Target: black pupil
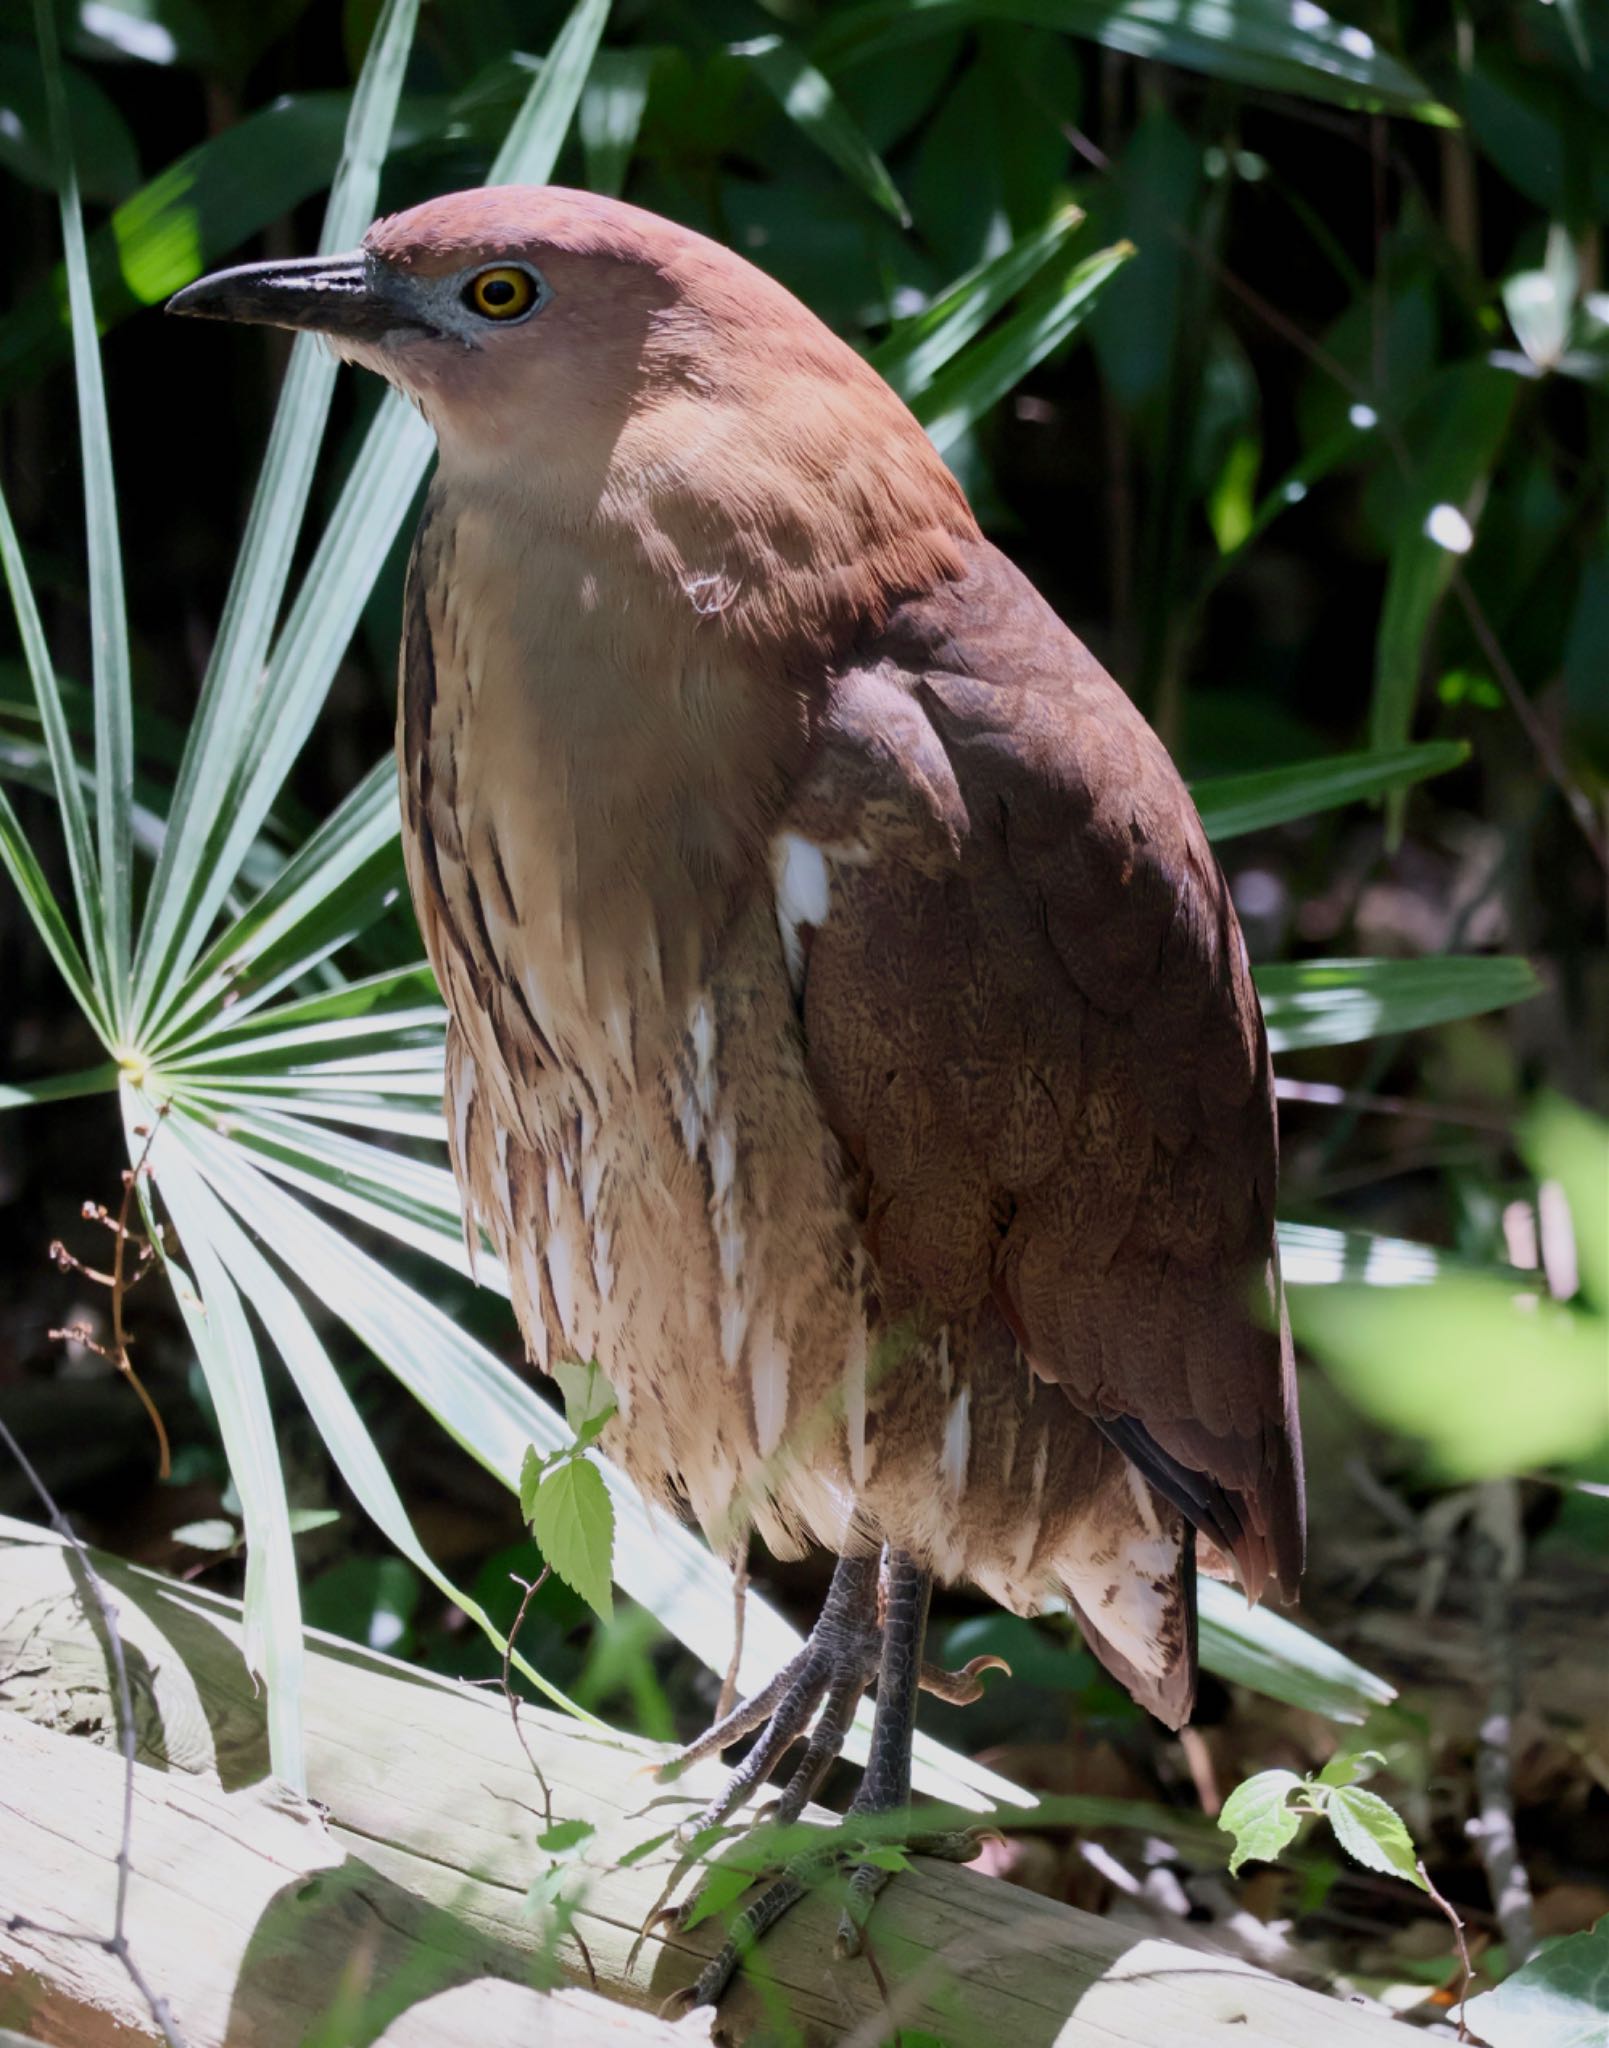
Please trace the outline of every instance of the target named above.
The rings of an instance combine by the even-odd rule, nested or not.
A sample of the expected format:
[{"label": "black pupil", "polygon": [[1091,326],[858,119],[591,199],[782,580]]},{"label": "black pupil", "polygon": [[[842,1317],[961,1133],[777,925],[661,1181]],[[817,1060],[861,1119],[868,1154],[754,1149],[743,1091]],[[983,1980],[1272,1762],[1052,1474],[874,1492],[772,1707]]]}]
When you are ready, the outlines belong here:
[{"label": "black pupil", "polygon": [[489,307],[502,308],[511,304],[517,296],[517,288],[511,280],[504,278],[497,278],[486,281],[481,288],[482,301]]}]

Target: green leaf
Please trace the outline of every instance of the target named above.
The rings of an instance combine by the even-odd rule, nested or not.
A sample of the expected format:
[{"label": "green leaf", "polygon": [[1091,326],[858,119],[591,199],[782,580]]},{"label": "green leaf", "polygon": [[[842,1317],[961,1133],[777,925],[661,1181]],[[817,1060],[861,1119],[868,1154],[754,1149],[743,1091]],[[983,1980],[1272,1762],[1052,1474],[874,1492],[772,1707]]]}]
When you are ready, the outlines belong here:
[{"label": "green leaf", "polygon": [[577,123],[583,151],[588,190],[616,198],[623,188],[626,172],[635,149],[647,101],[652,74],[660,54],[656,49],[598,50],[579,103]]},{"label": "green leaf", "polygon": [[911,407],[941,454],[951,450],[967,430],[1041,361],[1069,338],[1091,311],[1107,283],[1135,253],[1131,245],[1119,244],[1057,269],[1024,292],[1015,313],[957,357],[922,390],[912,396]]},{"label": "green leaf", "polygon": [[1217,1677],[1341,1723],[1362,1724],[1372,1712],[1396,1698],[1395,1688],[1286,1618],[1263,1606],[1251,1607],[1234,1587],[1202,1578],[1198,1583],[1200,1662]]},{"label": "green leaf", "polygon": [[521,1517],[528,1524],[534,1521],[536,1510],[536,1495],[542,1479],[553,1459],[553,1454],[544,1455],[538,1451],[535,1445],[528,1445],[524,1453],[519,1474],[518,1490]]},{"label": "green leaf", "polygon": [[1600,1314],[1609,1313],[1609,1124],[1558,1094],[1544,1093],[1526,1118],[1519,1137],[1524,1156],[1540,1180],[1552,1180],[1562,1187],[1569,1207],[1581,1292]]},{"label": "green leaf", "polygon": [[687,1931],[718,1914],[724,1916],[761,1875],[741,1856],[736,1860],[719,1862],[707,1868],[687,1916],[680,1923],[681,1930]]},{"label": "green leaf", "polygon": [[567,1423],[578,1438],[591,1427],[594,1434],[615,1414],[618,1405],[610,1383],[594,1360],[583,1364],[562,1359],[555,1361],[552,1371],[563,1395]]},{"label": "green leaf", "polygon": [[1458,956],[1407,960],[1379,959],[1330,959],[1273,965],[1259,969],[1255,977],[1263,1005],[1270,1047],[1274,1053],[1361,1041],[1482,1014],[1536,996],[1541,986],[1527,960],[1510,956]]},{"label": "green leaf", "polygon": [[1354,1402],[1383,1425],[1427,1444],[1436,1473],[1452,1480],[1525,1472],[1539,1465],[1576,1461],[1609,1440],[1604,1394],[1604,1363],[1609,1336],[1603,1319],[1570,1310],[1494,1275],[1449,1271],[1427,1286],[1383,1287],[1351,1280],[1312,1289],[1285,1275],[1293,1332]]},{"label": "green leaf", "polygon": [[896,1873],[907,1870],[911,1867],[907,1855],[895,1845],[875,1845],[864,1848],[857,1856],[858,1863]]},{"label": "green leaf", "polygon": [[1354,1785],[1371,1772],[1372,1768],[1384,1766],[1386,1760],[1382,1752],[1375,1750],[1340,1753],[1331,1759],[1318,1774],[1318,1784],[1332,1788],[1344,1788]]},{"label": "green leaf", "polygon": [[1060,208],[1044,226],[1018,239],[1007,249],[958,279],[917,315],[896,325],[886,340],[870,353],[869,361],[908,404],[927,389],[933,378],[1063,250],[1084,217],[1076,207]]},{"label": "green leaf", "polygon": [[835,12],[813,46],[816,59],[829,72],[899,46],[972,23],[1003,19],[1059,29],[1127,54],[1227,79],[1243,86],[1307,96],[1345,106],[1383,109],[1446,125],[1457,125],[1454,115],[1434,101],[1422,81],[1364,32],[1333,18],[1316,5],[1296,10],[1285,0],[1218,0],[1184,9],[1167,0],[864,0]]},{"label": "green leaf", "polygon": [[1299,1832],[1300,1818],[1289,1806],[1290,1794],[1302,1792],[1302,1781],[1292,1770],[1274,1769],[1256,1775],[1240,1784],[1225,1800],[1217,1821],[1218,1828],[1232,1836],[1235,1844],[1228,1867],[1234,1875],[1247,1860],[1274,1862]]},{"label": "green leaf", "polygon": [[[1407,426],[1413,461],[1410,483],[1401,501],[1377,640],[1369,729],[1370,746],[1377,750],[1400,747],[1409,737],[1430,628],[1462,554],[1468,551],[1492,464],[1509,427],[1518,381],[1480,362],[1444,370]],[[1388,809],[1393,831],[1400,829],[1401,798]],[[1414,431],[1416,421],[1428,423],[1424,440]]]},{"label": "green leaf", "polygon": [[1466,2018],[1478,2037],[1492,2048],[1604,2048],[1609,2039],[1609,1918],[1590,1929],[1548,1944],[1495,1989],[1470,2000]]},{"label": "green leaf", "polygon": [[1417,1854],[1404,1822],[1388,1802],[1376,1794],[1354,1784],[1333,1788],[1324,1802],[1324,1813],[1341,1847],[1364,1867],[1404,1878],[1422,1890],[1427,1887],[1417,1868]]},{"label": "green leaf", "polygon": [[[120,200],[138,183],[139,166],[133,138],[116,105],[90,76],[73,66],[59,64],[58,75],[80,186],[91,200]],[[57,187],[46,90],[37,53],[23,43],[0,42],[0,165],[28,183],[50,190]]]},{"label": "green leaf", "polygon": [[95,987],[91,973],[65,920],[7,794],[0,787],[0,859],[65,982],[108,1049],[115,1044],[115,1026]]},{"label": "green leaf", "polygon": [[265,1680],[271,1764],[276,1775],[296,1789],[305,1789],[305,1752],[300,1706],[304,1652],[298,1579],[278,1444],[256,1345],[237,1291],[215,1248],[216,1202],[180,1147],[172,1119],[159,1120],[155,1107],[131,1088],[124,1090],[124,1118],[131,1159],[139,1157],[146,1144],[136,1125],[151,1131],[150,1168],[182,1243],[189,1271],[179,1265],[159,1234],[154,1236],[202,1369],[219,1425],[231,1477],[239,1497],[245,1539],[244,1646],[247,1665]]},{"label": "green leaf", "polygon": [[95,711],[96,817],[104,935],[99,948],[106,965],[105,1009],[113,1029],[121,1032],[127,1024],[126,978],[131,954],[133,749],[128,636],[109,427],[93,294],[88,272],[80,198],[69,131],[52,0],[35,0],[35,16],[53,141],[72,329],[86,526]]},{"label": "green leaf", "polygon": [[610,1498],[597,1467],[584,1457],[563,1460],[544,1476],[536,1492],[532,1531],[545,1560],[605,1621],[613,1615],[611,1583],[615,1519]]},{"label": "green leaf", "polygon": [[595,1823],[577,1818],[561,1822],[537,1837],[536,1847],[545,1853],[558,1855],[575,1848],[596,1834]]},{"label": "green leaf", "polygon": [[234,1550],[240,1541],[240,1532],[232,1521],[222,1518],[210,1518],[184,1524],[173,1529],[171,1533],[174,1541],[188,1547],[215,1552],[228,1552]]},{"label": "green leaf", "polygon": [[1241,775],[1215,778],[1192,785],[1191,793],[1210,838],[1219,842],[1397,790],[1460,766],[1470,755],[1466,742],[1445,741],[1342,755]]},{"label": "green leaf", "polygon": [[22,552],[5,497],[0,492],[0,553],[50,766],[51,784],[61,816],[78,918],[102,1015],[110,1015],[111,967],[105,951],[105,929],[98,861],[83,792],[82,779],[68,726],[63,700]]},{"label": "green leaf", "polygon": [[836,94],[826,77],[786,38],[773,34],[730,45],[730,54],[751,67],[791,121],[877,204],[904,226],[910,226],[909,212],[886,168]]},{"label": "green leaf", "polygon": [[[119,1084],[120,1070],[114,1063],[109,1062],[93,1069],[51,1077],[33,1082],[0,1084],[0,1110],[71,1099],[114,1091]],[[3,827],[0,827],[0,852],[4,846]]]}]

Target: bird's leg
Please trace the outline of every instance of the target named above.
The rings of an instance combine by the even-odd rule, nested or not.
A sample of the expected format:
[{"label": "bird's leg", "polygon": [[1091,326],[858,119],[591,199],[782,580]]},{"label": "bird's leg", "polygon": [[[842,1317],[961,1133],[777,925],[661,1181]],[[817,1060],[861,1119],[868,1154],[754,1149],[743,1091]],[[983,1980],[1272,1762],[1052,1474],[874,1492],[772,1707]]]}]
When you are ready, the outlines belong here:
[{"label": "bird's leg", "polygon": [[[846,1817],[893,1814],[910,1807],[912,1751],[918,1691],[939,1690],[932,1667],[924,1665],[922,1655],[932,1588],[932,1574],[905,1553],[893,1552],[890,1561],[882,1650],[877,1680],[876,1711],[864,1779]],[[875,1899],[892,1874],[885,1866],[857,1865],[850,1874],[849,1893],[835,1945],[840,1957],[859,1953],[862,1929]],[[934,1833],[917,1830],[902,1845],[918,1852],[953,1860],[970,1860],[978,1851],[978,1836],[970,1830]],[[952,1679],[977,1676],[969,1669],[967,1674],[941,1674]]]},{"label": "bird's leg", "polygon": [[[864,1781],[846,1816],[896,1813],[909,1805],[916,1696],[937,1677],[947,1681],[966,1698],[975,1697],[976,1672],[938,1673],[921,1661],[932,1583],[931,1574],[903,1552],[890,1552],[878,1664],[876,1711]],[[740,1957],[809,1890],[809,1878],[817,1873],[821,1859],[807,1850],[788,1866],[734,1922],[729,1939],[678,2003],[696,2007],[718,2001]],[[891,1873],[879,1867],[855,1866],[850,1877],[850,1896],[835,1945],[840,1956],[858,1954],[862,1927],[873,1901]],[[977,1852],[978,1838],[971,1831],[938,1835],[917,1832],[903,1845],[925,1854],[967,1861]],[[814,1743],[779,1803],[778,1819],[796,1819],[809,1789],[793,1804],[795,1786],[811,1767]],[[853,1713],[853,1699],[843,1714],[845,1729]]]},{"label": "bird's leg", "polygon": [[721,1793],[681,1830],[687,1837],[721,1823],[767,1778],[790,1746],[809,1731],[808,1747],[769,1818],[786,1822],[795,1819],[840,1751],[859,1700],[877,1673],[881,1630],[878,1613],[878,1556],[873,1553],[839,1558],[819,1619],[798,1653],[762,1691],[740,1705],[659,1769],[661,1781],[675,1778],[691,1764],[724,1749],[764,1723],[763,1732]]}]

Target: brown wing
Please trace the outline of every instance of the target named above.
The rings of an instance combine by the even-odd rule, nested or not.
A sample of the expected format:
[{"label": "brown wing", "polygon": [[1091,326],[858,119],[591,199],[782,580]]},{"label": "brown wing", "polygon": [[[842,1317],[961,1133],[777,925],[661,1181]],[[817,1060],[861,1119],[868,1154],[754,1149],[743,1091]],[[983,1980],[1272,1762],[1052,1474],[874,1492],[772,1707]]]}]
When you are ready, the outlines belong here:
[{"label": "brown wing", "polygon": [[991,1292],[1029,1358],[1235,1566],[1253,1597],[1271,1575],[1293,1590],[1304,1551],[1300,1452],[1288,1340],[1280,1330],[1273,1215],[1277,1140],[1266,1039],[1234,910],[1194,808],[1166,753],[1123,694],[1002,555],[979,542],[964,581],[903,605],[877,644],[839,678],[819,775],[796,824],[822,844],[857,830],[865,844],[839,861],[831,914],[812,935],[802,1001],[810,1064],[828,1116],[864,1174],[867,1236],[891,1310],[920,1302],[957,1315]]}]

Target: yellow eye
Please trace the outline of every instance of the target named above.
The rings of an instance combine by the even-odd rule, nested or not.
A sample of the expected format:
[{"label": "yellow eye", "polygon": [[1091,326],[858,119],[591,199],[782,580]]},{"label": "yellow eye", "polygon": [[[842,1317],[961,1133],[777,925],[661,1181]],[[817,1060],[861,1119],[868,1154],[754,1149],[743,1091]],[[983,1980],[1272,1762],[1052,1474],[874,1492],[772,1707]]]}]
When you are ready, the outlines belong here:
[{"label": "yellow eye", "polygon": [[463,295],[466,305],[488,319],[505,321],[519,317],[530,309],[537,297],[537,283],[527,271],[513,266],[497,266],[482,271],[469,281]]}]

